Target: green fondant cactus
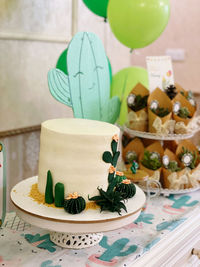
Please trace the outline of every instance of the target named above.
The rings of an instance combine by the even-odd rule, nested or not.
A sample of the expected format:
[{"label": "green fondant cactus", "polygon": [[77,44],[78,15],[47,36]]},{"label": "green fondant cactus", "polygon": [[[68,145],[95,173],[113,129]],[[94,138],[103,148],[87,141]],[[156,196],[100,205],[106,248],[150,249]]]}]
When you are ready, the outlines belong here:
[{"label": "green fondant cactus", "polygon": [[180,198],[175,199],[174,195],[170,195],[168,198],[174,202],[172,206],[170,207],[174,208],[179,209],[185,206],[186,207],[191,207],[197,204],[200,201],[195,200],[189,203],[187,203],[191,198],[191,197],[186,195],[184,196],[178,197]]},{"label": "green fondant cactus", "polygon": [[100,260],[109,262],[110,261],[115,257],[121,257],[126,256],[130,254],[135,252],[137,250],[137,246],[135,245],[128,246],[130,247],[124,251],[123,251],[126,245],[127,245],[129,241],[130,240],[126,238],[122,238],[114,242],[113,244],[109,245],[108,244],[107,239],[108,239],[105,235],[101,241],[100,241],[99,245],[106,249],[106,250],[99,258]]},{"label": "green fondant cactus", "polygon": [[80,213],[85,209],[86,205],[86,203],[83,197],[77,195],[77,193],[73,193],[75,194],[71,194],[72,198],[68,197],[68,198],[64,200],[64,207],[65,211],[71,214],[76,214]]},{"label": "green fondant cactus", "polygon": [[64,104],[73,107],[74,117],[91,119],[115,123],[119,115],[120,109],[120,99],[116,96],[110,99],[110,79],[108,63],[104,48],[99,38],[95,34],[86,32],[79,32],[74,37],[68,46],[67,55],[67,65],[68,75],[57,69],[53,69],[48,72],[48,83],[50,91],[54,98]]},{"label": "green fondant cactus", "polygon": [[57,183],[55,186],[55,206],[58,207],[63,207],[64,203],[64,184],[60,183]]},{"label": "green fondant cactus", "polygon": [[132,198],[135,194],[136,192],[136,188],[134,184],[133,183],[127,184],[126,184],[122,182],[122,183],[116,185],[116,189],[115,190],[121,193],[124,199]]},{"label": "green fondant cactus", "polygon": [[45,203],[50,204],[52,204],[54,202],[53,191],[53,183],[52,176],[50,170],[48,170],[47,175],[47,179],[45,193]]}]

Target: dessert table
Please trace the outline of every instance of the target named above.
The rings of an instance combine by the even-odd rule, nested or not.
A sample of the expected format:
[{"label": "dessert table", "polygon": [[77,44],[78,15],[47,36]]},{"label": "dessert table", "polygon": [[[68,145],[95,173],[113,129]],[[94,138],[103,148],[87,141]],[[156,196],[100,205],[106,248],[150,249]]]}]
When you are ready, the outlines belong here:
[{"label": "dessert table", "polygon": [[7,213],[6,218],[3,225],[0,229],[0,260],[1,266],[25,266],[29,267],[33,266],[50,267],[69,267],[73,266],[86,267],[115,266],[175,266],[180,262],[187,262],[187,266],[200,266],[198,257],[191,255],[192,248],[197,249],[200,244],[200,227],[199,223],[200,217],[200,190],[189,194],[171,195],[167,197],[161,196],[152,198],[148,198],[143,210],[137,220],[122,228],[108,232],[104,232],[104,236],[98,245],[88,248],[78,250],[66,249],[57,246],[49,240],[49,230],[44,230],[24,222],[13,212]]}]

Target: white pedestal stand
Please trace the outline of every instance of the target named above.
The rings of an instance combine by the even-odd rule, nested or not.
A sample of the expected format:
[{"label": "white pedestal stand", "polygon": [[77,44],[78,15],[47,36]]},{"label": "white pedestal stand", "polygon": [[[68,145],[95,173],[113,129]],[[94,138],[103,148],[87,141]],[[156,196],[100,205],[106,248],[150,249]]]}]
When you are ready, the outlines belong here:
[{"label": "white pedestal stand", "polygon": [[59,246],[66,248],[80,249],[96,245],[101,239],[103,235],[101,232],[115,230],[131,223],[139,216],[146,199],[143,191],[136,185],[136,192],[135,196],[126,202],[127,214],[124,210],[120,216],[118,213],[106,212],[100,213],[100,210],[85,210],[79,214],[73,215],[67,213],[61,208],[48,207],[42,204],[39,204],[28,195],[33,184],[37,183],[37,177],[31,177],[15,185],[11,191],[11,199],[16,209],[18,216],[28,223],[29,223],[38,227],[50,230],[50,237],[52,241]]}]

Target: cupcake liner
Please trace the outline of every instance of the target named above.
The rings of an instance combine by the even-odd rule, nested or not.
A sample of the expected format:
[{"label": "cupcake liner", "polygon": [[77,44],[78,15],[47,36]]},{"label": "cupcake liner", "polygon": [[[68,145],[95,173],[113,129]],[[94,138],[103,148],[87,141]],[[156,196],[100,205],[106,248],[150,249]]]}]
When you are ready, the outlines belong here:
[{"label": "cupcake liner", "polygon": [[[168,178],[168,176],[172,174],[172,171],[169,170],[163,167],[162,172],[162,177],[161,181],[163,186],[163,188],[171,188],[171,184]],[[165,153],[163,154],[168,156],[170,161],[177,161],[179,163],[178,159],[175,153],[174,153],[167,148],[166,148],[164,152]],[[179,178],[179,175],[181,175],[182,170],[181,170],[177,172],[176,172]]]},{"label": "cupcake liner", "polygon": [[128,179],[136,183],[139,182],[146,180],[149,176],[148,173],[142,170],[137,170],[136,174],[133,174],[131,170],[130,171],[130,167],[128,170],[124,172],[124,174],[127,178]]},{"label": "cupcake liner", "polygon": [[126,162],[126,156],[127,152],[132,151],[136,152],[136,153],[138,157],[138,160],[140,155],[140,154],[144,152],[144,146],[142,142],[139,138],[134,138],[124,149],[123,147],[122,153],[122,157],[124,162]]},{"label": "cupcake liner", "polygon": [[[148,122],[148,126],[149,132],[155,133],[158,131],[154,128],[153,124],[156,119],[156,118],[160,118],[160,119],[162,123],[163,124],[171,119],[172,113],[172,104],[170,99],[161,89],[157,88],[150,94],[150,95],[148,99],[148,117],[149,121]],[[159,104],[159,107],[164,108],[169,108],[167,109],[171,112],[166,116],[164,117],[160,117],[151,111],[150,106],[150,105],[153,100],[157,100]]]},{"label": "cupcake liner", "polygon": [[191,121],[194,116],[196,109],[195,107],[191,105],[189,101],[180,93],[178,93],[174,99],[172,101],[173,105],[176,102],[180,102],[182,108],[183,107],[187,107],[190,113],[191,118],[182,118],[177,115],[174,112],[172,115],[173,119],[177,122],[182,122],[187,126],[190,121]]},{"label": "cupcake liner", "polygon": [[[142,109],[135,112],[130,108],[128,107],[127,123],[129,128],[134,130],[141,131],[147,131],[148,127],[148,125],[147,118],[148,120],[147,111],[147,107]],[[132,94],[137,95],[135,96],[140,95],[143,97],[149,95],[149,90],[140,83],[139,83],[130,91],[129,95]]]},{"label": "cupcake liner", "polygon": [[148,128],[148,123],[147,119],[148,117],[147,112],[147,108],[144,108],[140,110],[136,112],[135,112],[131,110],[128,112],[127,119],[127,124],[130,129],[139,131],[146,132]]},{"label": "cupcake liner", "polygon": [[[164,152],[163,148],[160,143],[159,141],[156,141],[150,145],[144,149],[147,150],[150,152],[155,152],[159,153],[161,157],[163,156]],[[143,159],[144,153],[145,152],[141,153],[139,157],[139,160],[140,164],[139,162],[140,169],[148,173],[150,175],[148,176],[153,176],[155,172],[156,171],[157,171],[161,172],[162,168],[163,167],[158,168],[160,169],[154,170],[149,169],[142,165],[141,160]]]},{"label": "cupcake liner", "polygon": [[[198,156],[198,149],[196,147],[191,141],[187,140],[185,140],[181,141],[178,145],[178,146],[176,150],[176,155],[180,164],[181,167],[184,168],[185,168],[184,164],[179,160],[179,154],[183,153],[182,152],[182,147],[186,148],[187,149],[192,152],[196,152]],[[200,162],[198,158],[196,164],[197,166]],[[197,168],[193,169],[193,172],[195,169]]]}]

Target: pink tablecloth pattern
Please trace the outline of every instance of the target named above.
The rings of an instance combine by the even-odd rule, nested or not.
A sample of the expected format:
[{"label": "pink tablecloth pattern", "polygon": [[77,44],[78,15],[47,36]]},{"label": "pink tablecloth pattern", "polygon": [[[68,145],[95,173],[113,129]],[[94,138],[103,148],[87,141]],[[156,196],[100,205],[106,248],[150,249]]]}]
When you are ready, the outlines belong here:
[{"label": "pink tablecloth pattern", "polygon": [[140,257],[149,250],[165,236],[187,220],[191,213],[195,209],[199,209],[200,193],[197,191],[191,194],[183,195],[171,195],[167,198],[162,196],[148,200],[141,214],[138,219],[125,227],[111,232],[106,232],[98,245],[88,248],[79,250],[65,249],[59,247],[52,243],[49,238],[49,231],[32,226],[24,222],[13,212],[7,214],[3,227],[0,230],[0,266],[13,267],[17,266],[36,267],[69,267],[73,266],[82,267],[91,267],[112,266],[123,267],[132,266],[136,258]]}]

